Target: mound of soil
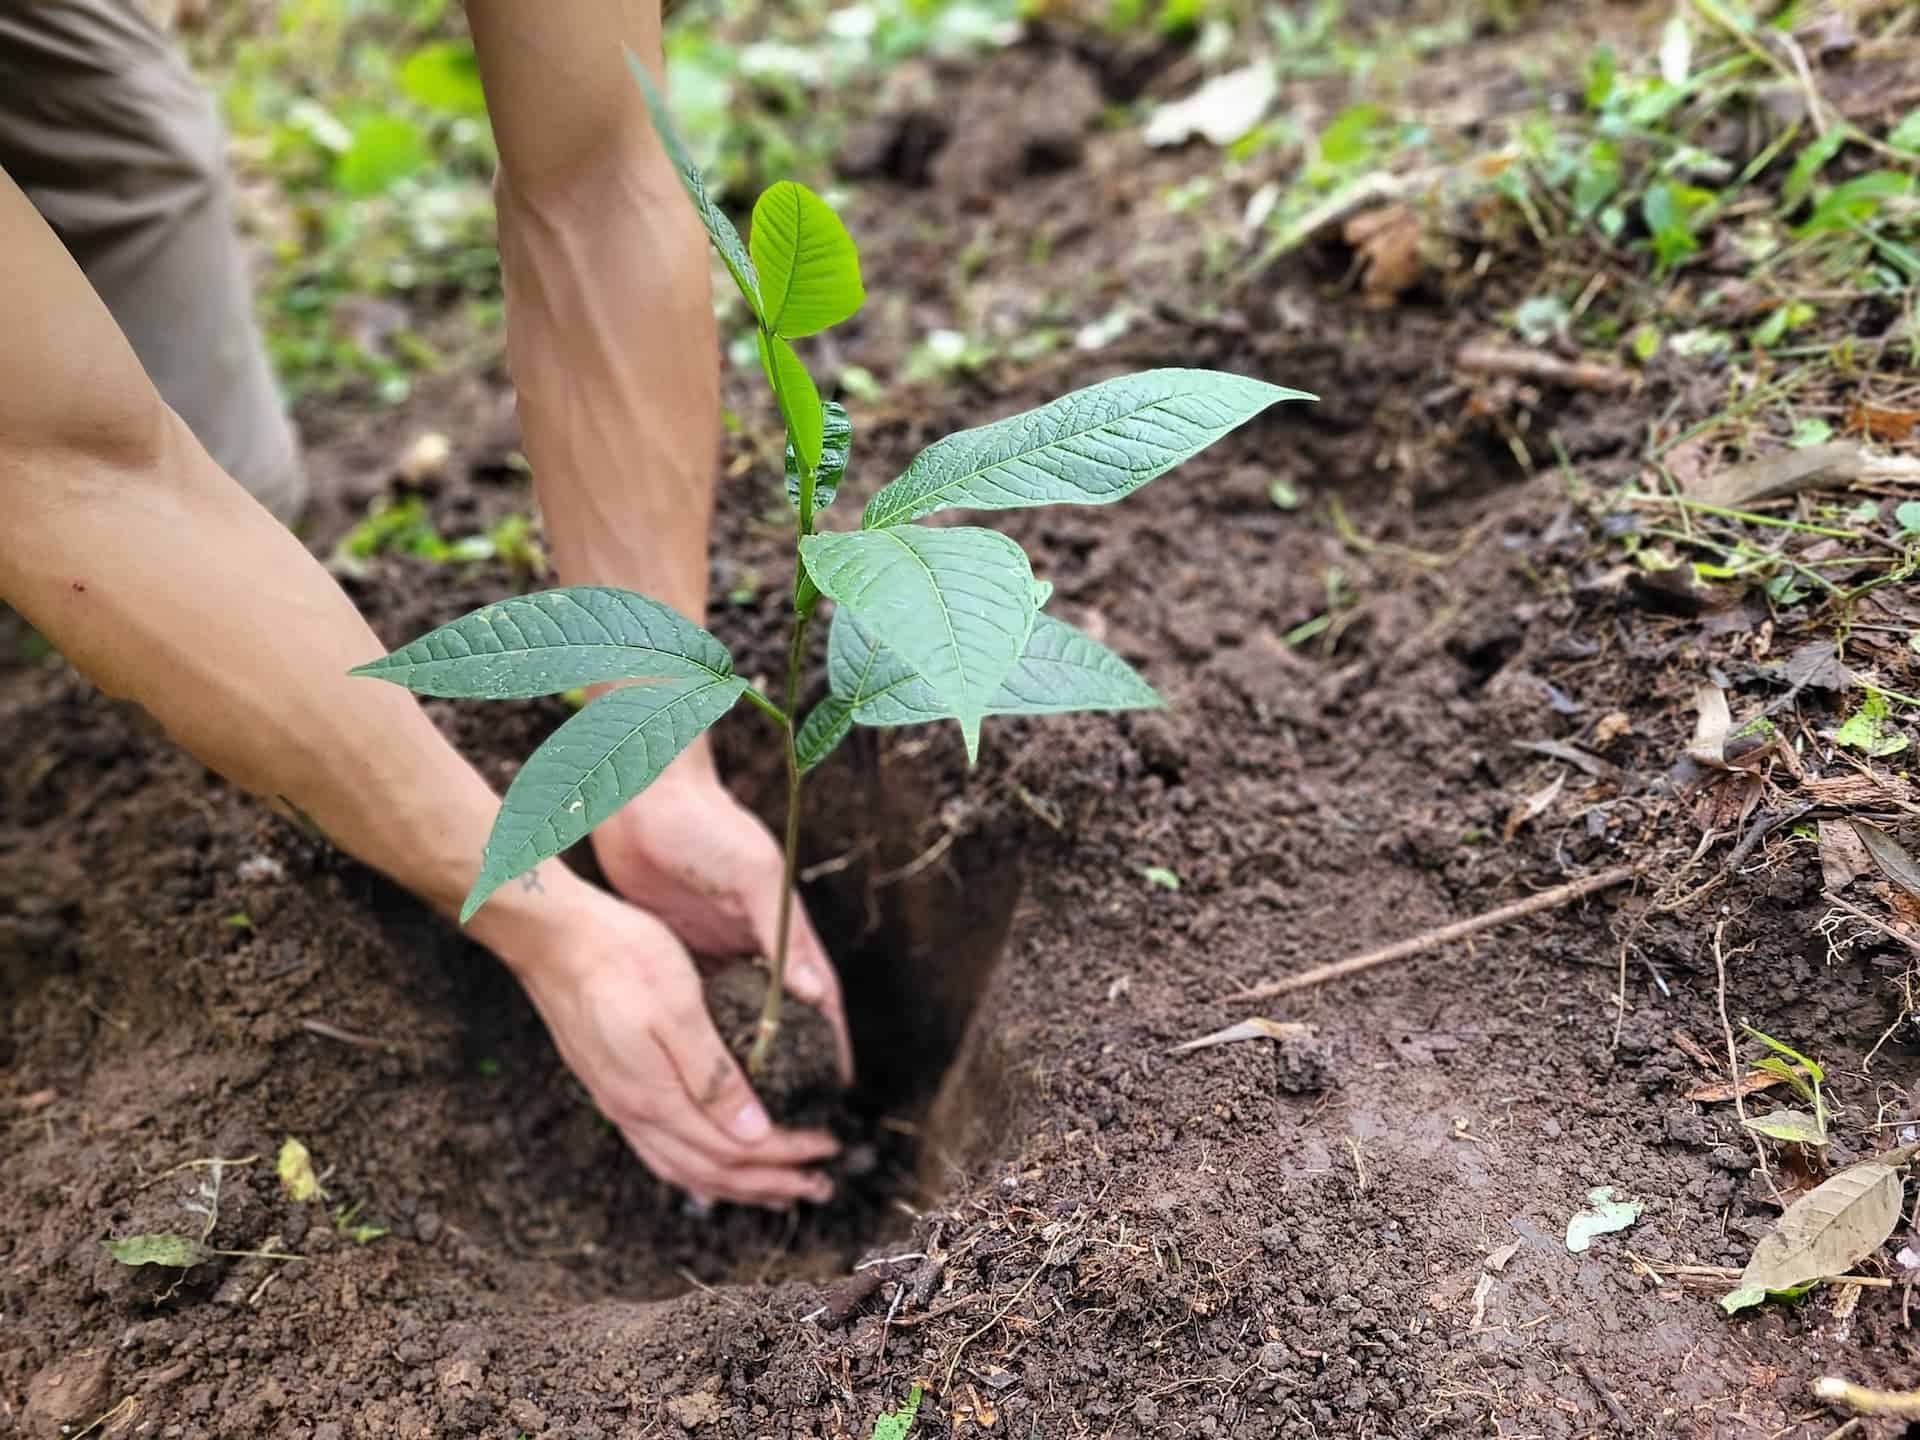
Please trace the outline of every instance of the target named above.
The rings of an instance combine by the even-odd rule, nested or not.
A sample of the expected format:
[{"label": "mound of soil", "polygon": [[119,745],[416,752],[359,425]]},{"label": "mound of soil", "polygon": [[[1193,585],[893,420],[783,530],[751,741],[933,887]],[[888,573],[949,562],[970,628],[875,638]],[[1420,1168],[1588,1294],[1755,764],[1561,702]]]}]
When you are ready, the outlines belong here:
[{"label": "mound of soil", "polygon": [[[1631,718],[1606,755],[1616,774],[1659,774],[1684,747],[1696,650],[1616,593],[1582,589],[1593,542],[1557,471],[1528,474],[1503,431],[1463,414],[1449,359],[1498,289],[1390,308],[1355,307],[1307,258],[1222,321],[1157,317],[1110,351],[895,398],[860,425],[849,509],[933,437],[1140,363],[1218,365],[1318,391],[1322,405],[1278,409],[1122,508],[1009,513],[1061,615],[1102,635],[1170,698],[1166,712],[990,724],[982,765],[967,771],[952,733],[859,732],[811,785],[808,904],[845,975],[863,1075],[845,1120],[868,1162],[830,1206],[789,1216],[693,1212],[644,1172],[584,1099],[506,975],[408,898],[222,785],[55,662],[0,671],[0,1061],[0,1414],[23,1435],[281,1436],[858,1437],[917,1382],[929,1388],[915,1436],[1822,1435],[1836,1422],[1805,1400],[1808,1377],[1836,1365],[1893,1385],[1920,1378],[1899,1290],[1829,1291],[1728,1322],[1704,1290],[1658,1267],[1739,1265],[1775,1215],[1732,1115],[1686,1099],[1720,1033],[1712,922],[1652,907],[1642,885],[1265,1009],[1317,1027],[1310,1044],[1250,1040],[1172,1053],[1256,1008],[1222,1000],[1244,986],[1472,914],[1582,873],[1651,855],[1661,804],[1647,789],[1581,772],[1536,810],[1546,762],[1514,741],[1558,740],[1614,709]],[[1911,1114],[1912,1037],[1897,1032],[1866,1079],[1863,1053],[1900,1015],[1883,951],[1830,954],[1818,933],[1819,865],[1809,854],[1727,892],[1729,1005],[1826,1061],[1851,1152]],[[311,416],[322,553],[418,427],[455,435],[458,466],[430,503],[448,534],[528,504],[498,377],[430,385],[402,414]],[[995,204],[1052,236],[1051,270],[1111,271],[1172,292],[1196,280],[1146,227],[1116,242],[1113,204],[1189,168],[1092,136],[1077,167],[1022,176]],[[752,675],[780,664],[783,540],[761,524],[766,465],[725,489],[716,545],[717,630]],[[501,572],[383,558],[355,588],[382,637],[399,642],[518,582]],[[1550,392],[1531,417],[1596,484],[1618,477],[1660,386],[1632,400]],[[557,704],[433,705],[434,717],[498,781],[564,713]],[[855,211],[870,276],[921,277],[919,220],[880,196]],[[123,1268],[102,1251],[104,1237],[202,1229],[225,1254],[186,1272]],[[1569,1254],[1566,1221],[1603,1184],[1645,1203],[1636,1227]],[[746,717],[721,726],[727,771],[772,815],[781,789]],[[291,1201],[272,1170],[284,1136],[311,1147],[326,1200]],[[886,374],[901,332],[851,330],[848,355]],[[1021,242],[996,253],[987,284],[1032,286]],[[1337,499],[1360,544],[1309,518]],[[1633,942],[1624,1014],[1614,1001],[1624,938]],[[937,312],[940,282],[921,278],[910,305]]]}]

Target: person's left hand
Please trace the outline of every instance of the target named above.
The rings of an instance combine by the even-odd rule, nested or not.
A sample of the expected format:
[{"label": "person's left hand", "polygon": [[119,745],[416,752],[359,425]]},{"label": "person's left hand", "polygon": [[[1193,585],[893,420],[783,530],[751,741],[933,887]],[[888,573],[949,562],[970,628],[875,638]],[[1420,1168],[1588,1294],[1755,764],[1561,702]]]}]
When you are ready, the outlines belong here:
[{"label": "person's left hand", "polygon": [[[698,740],[644,791],[591,833],[600,869],[614,890],[664,922],[692,952],[711,958],[756,953],[770,961],[776,950],[784,862],[779,845],[761,822],[735,800],[720,781],[708,747]],[[796,894],[792,918],[785,988],[792,997],[819,1010],[834,1029],[842,1080],[852,1083],[853,1059],[838,978]]]}]

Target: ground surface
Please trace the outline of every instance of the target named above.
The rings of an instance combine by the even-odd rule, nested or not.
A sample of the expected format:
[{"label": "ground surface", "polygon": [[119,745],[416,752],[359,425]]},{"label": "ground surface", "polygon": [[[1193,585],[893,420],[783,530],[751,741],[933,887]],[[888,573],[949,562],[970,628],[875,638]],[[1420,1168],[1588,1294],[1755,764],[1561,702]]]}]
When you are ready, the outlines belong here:
[{"label": "ground surface", "polygon": [[[810,900],[856,998],[866,1161],[833,1208],[793,1220],[690,1213],[632,1162],[559,1065],[532,1012],[494,965],[409,901],[216,781],[55,662],[0,669],[0,967],[8,1013],[0,1042],[0,1431],[198,1436],[856,1436],[923,1381],[919,1436],[1826,1435],[1840,1419],[1806,1398],[1808,1378],[1834,1369],[1889,1385],[1920,1381],[1902,1289],[1830,1290],[1728,1319],[1705,1288],[1651,1267],[1741,1265],[1776,1213],[1729,1107],[1685,1099],[1724,1058],[1712,938],[1723,920],[1729,1010],[1822,1059],[1840,1115],[1835,1160],[1862,1155],[1915,1115],[1913,1034],[1902,1027],[1861,1062],[1901,1013],[1897,951],[1884,941],[1829,952],[1816,847],[1777,843],[1693,904],[1666,903],[1720,874],[1741,814],[1692,862],[1717,788],[1660,785],[1687,749],[1698,682],[1747,683],[1768,657],[1735,643],[1766,611],[1675,618],[1618,583],[1586,496],[1634,478],[1649,418],[1690,402],[1680,362],[1626,396],[1540,386],[1517,402],[1458,381],[1453,357],[1515,293],[1504,263],[1387,307],[1360,303],[1339,248],[1300,251],[1202,318],[1182,305],[1200,265],[1150,196],[1198,162],[1104,135],[1065,151],[989,133],[924,188],[877,179],[851,212],[871,280],[896,286],[907,315],[940,315],[952,236],[978,226],[989,293],[1018,308],[1038,273],[1093,275],[1142,315],[1114,346],[898,392],[861,414],[847,511],[930,439],[1129,366],[1219,365],[1321,393],[1321,405],[1276,410],[1123,508],[1011,515],[1063,617],[1094,627],[1169,696],[1165,713],[991,725],[981,768],[963,774],[953,736],[862,732],[812,790]],[[454,464],[426,498],[443,533],[465,533],[528,503],[498,376],[427,383],[398,414],[311,413],[323,554],[423,427],[454,438]],[[783,572],[763,466],[736,444],[716,548],[716,628],[751,673],[777,664]],[[1648,867],[1633,886],[1364,977],[1263,1004],[1224,1000],[1234,989],[1459,918],[1626,860]],[[383,637],[397,643],[516,582],[502,570],[383,557],[353,587]],[[222,1166],[211,1244],[305,1257],[216,1259],[188,1275],[114,1264],[103,1237],[201,1226],[209,1157]],[[553,704],[434,711],[497,779],[564,712]],[[1044,45],[968,82],[955,113],[1111,79]],[[1637,1226],[1570,1255],[1566,1222],[1600,1184],[1646,1202]],[[1310,1040],[1168,1048],[1256,1012],[1317,1026]],[[329,1202],[294,1204],[272,1174],[283,1136],[309,1145]],[[723,723],[722,746],[747,793],[774,804],[746,713]],[[890,374],[912,320],[850,332],[853,358]],[[1601,758],[1592,775],[1515,742],[1573,741]],[[349,1205],[388,1233],[360,1244],[328,1218]]]}]

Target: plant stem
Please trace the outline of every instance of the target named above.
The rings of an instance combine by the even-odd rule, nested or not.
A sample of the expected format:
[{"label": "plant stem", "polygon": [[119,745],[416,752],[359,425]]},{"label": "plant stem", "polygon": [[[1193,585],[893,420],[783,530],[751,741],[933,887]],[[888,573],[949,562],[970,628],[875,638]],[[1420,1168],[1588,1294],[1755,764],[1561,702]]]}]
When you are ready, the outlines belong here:
[{"label": "plant stem", "polygon": [[796,609],[789,650],[782,731],[788,777],[786,803],[783,878],[776,944],[762,1011],[746,1064],[749,1076],[759,1076],[779,1031],[795,894],[799,835],[801,777],[793,716],[797,709],[805,636],[810,617],[808,610]]}]

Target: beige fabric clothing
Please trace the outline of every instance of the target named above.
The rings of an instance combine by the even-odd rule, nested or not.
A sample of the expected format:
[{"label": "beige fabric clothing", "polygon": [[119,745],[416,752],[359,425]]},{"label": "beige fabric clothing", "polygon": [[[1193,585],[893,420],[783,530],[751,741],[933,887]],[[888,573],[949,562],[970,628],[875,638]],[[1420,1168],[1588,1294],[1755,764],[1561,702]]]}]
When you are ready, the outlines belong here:
[{"label": "beige fabric clothing", "polygon": [[[164,399],[184,419],[217,462],[282,519],[293,519],[304,503],[306,486],[295,434],[284,412],[256,322],[233,214],[223,135],[212,103],[137,0],[5,0],[0,5],[0,164],[42,213],[106,303]],[[6,265],[0,256],[0,314],[5,312]]]}]

